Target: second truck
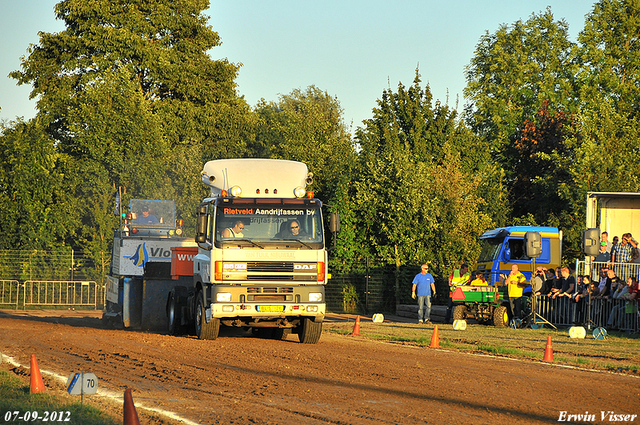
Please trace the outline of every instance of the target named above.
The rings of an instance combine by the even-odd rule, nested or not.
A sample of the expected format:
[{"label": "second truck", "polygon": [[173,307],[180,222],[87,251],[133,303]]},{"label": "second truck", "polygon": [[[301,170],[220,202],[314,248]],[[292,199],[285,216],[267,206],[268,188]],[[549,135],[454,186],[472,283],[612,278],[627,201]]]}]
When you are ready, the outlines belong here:
[{"label": "second truck", "polygon": [[201,174],[202,182],[210,188],[210,196],[203,200],[197,210],[196,236],[197,254],[193,259],[193,285],[177,286],[170,293],[167,300],[167,311],[170,333],[178,334],[193,330],[199,339],[216,339],[221,325],[250,329],[256,334],[281,339],[292,333],[297,334],[301,343],[316,343],[320,339],[326,308],[324,287],[327,282],[327,254],[322,215],[322,203],[305,189],[313,180],[305,164],[293,161],[264,159],[226,159],[207,162]]}]

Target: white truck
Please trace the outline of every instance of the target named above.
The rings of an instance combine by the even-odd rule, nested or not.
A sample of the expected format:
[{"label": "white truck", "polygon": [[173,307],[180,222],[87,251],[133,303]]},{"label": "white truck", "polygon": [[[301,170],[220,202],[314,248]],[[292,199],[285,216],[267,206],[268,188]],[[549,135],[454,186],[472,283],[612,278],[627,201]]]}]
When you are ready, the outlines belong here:
[{"label": "white truck", "polygon": [[[179,334],[193,330],[199,339],[216,339],[221,325],[251,329],[255,334],[281,339],[293,332],[297,334],[301,343],[317,343],[321,335],[326,306],[324,289],[327,281],[327,259],[322,214],[322,203],[305,189],[313,180],[305,164],[293,161],[266,159],[224,159],[207,162],[201,174],[203,183],[210,187],[210,195],[197,207],[196,241],[198,245],[197,255],[193,259],[193,286],[176,286],[170,293],[167,300],[167,314],[170,334]],[[331,231],[337,231],[339,226],[338,214],[331,214]]]}]

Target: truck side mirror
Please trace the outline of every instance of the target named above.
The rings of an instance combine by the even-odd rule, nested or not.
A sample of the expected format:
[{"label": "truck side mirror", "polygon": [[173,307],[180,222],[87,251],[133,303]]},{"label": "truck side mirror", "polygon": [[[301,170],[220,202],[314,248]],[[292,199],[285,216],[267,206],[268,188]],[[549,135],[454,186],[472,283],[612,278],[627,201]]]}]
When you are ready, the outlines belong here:
[{"label": "truck side mirror", "polygon": [[195,243],[202,243],[206,242],[207,238],[208,221],[207,210],[206,206],[199,206],[196,211],[196,228]]},{"label": "truck side mirror", "polygon": [[504,262],[507,263],[511,261],[510,250],[509,248],[506,248],[504,252]]},{"label": "truck side mirror", "polygon": [[331,213],[330,218],[330,222],[329,226],[330,232],[334,234],[340,231],[340,217],[338,213]]}]

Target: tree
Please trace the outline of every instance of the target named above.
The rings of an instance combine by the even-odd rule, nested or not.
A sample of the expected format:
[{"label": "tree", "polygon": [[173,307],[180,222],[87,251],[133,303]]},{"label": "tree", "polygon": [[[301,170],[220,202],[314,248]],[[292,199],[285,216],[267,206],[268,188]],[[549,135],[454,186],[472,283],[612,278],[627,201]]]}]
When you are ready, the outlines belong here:
[{"label": "tree", "polygon": [[477,253],[477,238],[490,224],[490,218],[480,210],[483,201],[477,192],[480,186],[478,162],[482,164],[485,160],[472,148],[476,140],[461,123],[456,122],[455,112],[437,102],[433,106],[430,89],[420,87],[420,76],[416,70],[416,77],[408,89],[399,83],[397,93],[386,89],[373,112],[374,118],[364,121],[365,127],[357,129],[356,138],[360,146],[359,163],[349,198],[356,215],[353,225],[356,226],[359,254],[380,257],[399,267],[404,264],[419,264],[426,261],[432,262],[435,271],[444,274],[453,264],[474,257]]},{"label": "tree", "polygon": [[579,88],[580,111],[575,117],[577,132],[565,139],[565,144],[574,151],[564,169],[570,174],[557,185],[557,193],[565,209],[557,218],[565,233],[565,256],[580,257],[579,243],[584,224],[586,194],[590,191],[623,191],[636,192],[640,190],[640,182],[637,171],[640,166],[640,61],[640,5],[637,1],[615,0],[603,0],[595,3],[591,12],[586,16],[584,29],[578,35],[579,45],[577,84]]},{"label": "tree", "polygon": [[46,249],[62,245],[71,232],[68,226],[70,216],[70,212],[64,203],[64,195],[61,183],[64,178],[55,167],[60,156],[55,152],[53,140],[42,130],[37,120],[26,122],[19,120],[3,125],[0,140],[0,226],[2,230],[0,241],[0,249]]},{"label": "tree", "polygon": [[581,66],[578,80],[583,103],[588,104],[605,101],[611,101],[618,112],[625,116],[637,118],[640,112],[640,3],[633,0],[600,0],[594,4],[593,10],[586,17],[584,30],[579,33],[580,53],[579,61]]},{"label": "tree", "polygon": [[309,169],[314,175],[314,187],[318,197],[330,202],[336,195],[338,183],[351,174],[350,169],[355,161],[355,150],[342,117],[343,112],[338,100],[314,86],[309,86],[306,91],[294,90],[289,94],[280,96],[279,102],[267,102],[263,99],[255,108],[260,123],[253,154],[258,156],[302,161],[308,165]]},{"label": "tree", "polygon": [[[208,0],[159,0],[151,2],[135,0],[97,0],[90,2],[79,0],[63,0],[55,7],[56,17],[64,21],[66,29],[59,33],[41,33],[39,43],[31,48],[22,63],[22,69],[11,74],[20,84],[32,84],[31,98],[37,98],[38,119],[59,152],[68,156],[62,163],[81,171],[86,166],[86,175],[105,180],[90,188],[84,181],[68,182],[68,191],[85,198],[85,205],[101,205],[99,209],[92,208],[94,216],[87,222],[108,224],[107,216],[112,212],[104,198],[106,188],[111,186],[111,197],[119,185],[128,188],[128,196],[172,199],[180,197],[179,214],[192,218],[194,207],[205,192],[198,178],[203,162],[215,158],[242,155],[253,136],[255,122],[251,119],[248,105],[236,94],[234,81],[239,67],[224,60],[213,61],[207,52],[220,43],[219,36],[207,24],[203,11],[208,5]],[[105,229],[97,229],[97,235],[102,235]],[[78,228],[78,235],[87,233]],[[82,173],[70,173],[81,178]]]},{"label": "tree", "polygon": [[564,110],[550,111],[546,100],[534,118],[525,120],[515,137],[514,149],[516,153],[513,165],[509,197],[513,215],[518,218],[531,214],[537,222],[558,225],[558,223],[553,223],[566,207],[558,187],[564,184],[571,184],[570,164],[575,160],[575,147],[579,145],[580,135],[574,135],[577,123],[575,114],[567,114]]},{"label": "tree", "polygon": [[568,26],[565,21],[555,21],[549,7],[545,12],[533,15],[525,22],[519,20],[510,26],[504,24],[493,34],[485,33],[477,44],[474,56],[465,71],[467,82],[464,94],[470,101],[465,111],[467,123],[483,140],[492,151],[497,161],[511,170],[513,136],[527,119],[532,119],[545,102],[550,110],[563,110],[571,113],[577,109],[577,100],[574,85],[576,47],[568,38]]},{"label": "tree", "polygon": [[[579,114],[580,103],[575,77],[578,73],[578,46],[568,40],[568,25],[562,20],[556,22],[549,8],[543,13],[533,14],[525,23],[519,20],[512,25],[502,25],[495,34],[486,33],[480,40],[470,64],[466,69],[467,86],[464,93],[471,101],[465,112],[467,123],[493,153],[486,169],[494,172],[484,174],[493,178],[483,182],[504,182],[503,196],[497,196],[507,214],[500,217],[494,215],[496,222],[502,225],[527,222],[575,229],[576,218],[573,207],[578,201],[581,206],[585,198],[577,200],[566,191],[572,182],[572,170],[581,141]],[[499,169],[503,171],[504,180],[500,179]]]}]

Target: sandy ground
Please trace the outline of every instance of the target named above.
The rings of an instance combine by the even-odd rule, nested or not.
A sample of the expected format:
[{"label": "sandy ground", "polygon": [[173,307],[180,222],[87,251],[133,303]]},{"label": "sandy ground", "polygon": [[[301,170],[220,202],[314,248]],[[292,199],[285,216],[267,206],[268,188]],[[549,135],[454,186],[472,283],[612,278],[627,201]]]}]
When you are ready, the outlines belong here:
[{"label": "sandy ground", "polygon": [[[3,309],[0,313],[0,352],[28,367],[30,354],[36,354],[40,368],[64,376],[81,371],[95,373],[101,387],[121,396],[126,388],[133,388],[134,404],[173,412],[188,421],[201,424],[485,424],[522,424],[564,422],[581,423],[611,423],[608,413],[640,415],[640,379],[633,376],[581,370],[542,363],[449,352],[444,350],[370,341],[363,338],[325,333],[317,345],[301,345],[294,334],[284,341],[254,338],[247,332],[223,330],[216,341],[201,341],[193,337],[181,337],[106,328],[99,319],[99,312],[28,313]],[[159,413],[149,413],[138,406],[142,423],[172,424],[176,422]],[[115,416],[122,418],[122,402],[103,401],[97,395],[90,398]],[[22,376],[28,382],[28,369],[11,366],[6,359],[0,366]],[[43,373],[49,390],[63,392],[64,386]],[[639,416],[615,423],[640,423]]]}]

